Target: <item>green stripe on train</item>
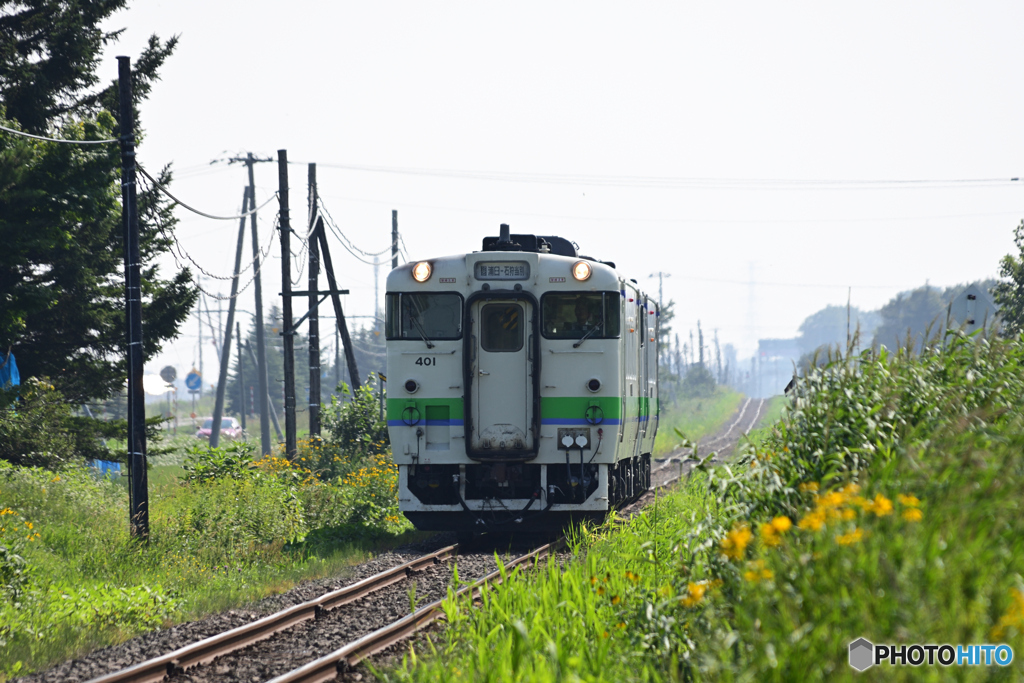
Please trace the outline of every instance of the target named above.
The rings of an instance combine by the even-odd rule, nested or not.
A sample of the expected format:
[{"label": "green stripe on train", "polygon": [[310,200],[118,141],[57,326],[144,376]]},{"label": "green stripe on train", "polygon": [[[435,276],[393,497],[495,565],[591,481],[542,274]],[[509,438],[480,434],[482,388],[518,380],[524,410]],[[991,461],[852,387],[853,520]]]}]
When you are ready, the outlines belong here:
[{"label": "green stripe on train", "polygon": [[402,420],[404,410],[410,406],[416,407],[424,415],[426,407],[448,407],[448,419],[463,419],[464,410],[462,398],[441,398],[419,397],[413,398],[387,399],[387,420]]},{"label": "green stripe on train", "polygon": [[592,405],[596,405],[601,408],[605,418],[617,419],[621,417],[621,401],[619,397],[541,397],[541,413],[542,419],[564,418],[569,419],[582,419],[585,415],[587,409]]}]

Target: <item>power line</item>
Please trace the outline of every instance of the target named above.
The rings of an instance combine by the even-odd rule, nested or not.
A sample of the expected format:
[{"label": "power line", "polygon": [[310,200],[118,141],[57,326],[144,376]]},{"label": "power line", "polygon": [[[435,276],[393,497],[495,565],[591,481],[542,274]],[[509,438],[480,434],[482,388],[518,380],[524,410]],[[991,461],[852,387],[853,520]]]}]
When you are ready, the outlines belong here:
[{"label": "power line", "polygon": [[436,211],[450,211],[473,214],[510,216],[624,224],[632,223],[663,224],[694,224],[698,225],[723,224],[815,224],[838,223],[863,223],[942,220],[1007,216],[1024,216],[1024,210],[1016,211],[883,217],[872,217],[776,218],[769,219],[759,218],[659,218],[600,216],[587,216],[533,212],[524,212],[488,209],[475,209],[449,206],[418,204],[390,201],[372,200],[341,195],[335,195],[330,198],[351,202]]},{"label": "power line", "polygon": [[261,205],[249,211],[233,216],[218,216],[209,214],[198,210],[186,204],[177,198],[155,180],[141,165],[137,165],[138,171],[152,182],[155,187],[179,205],[192,212],[204,217],[216,220],[235,220],[249,216],[257,212],[266,206],[277,197],[277,192]]},{"label": "power line", "polygon": [[[159,231],[173,242],[173,247],[170,252],[178,268],[183,270],[185,266],[178,259],[179,255],[193,264],[200,273],[213,279],[225,281],[234,279],[236,275],[226,276],[222,276],[211,273],[203,268],[183,247],[174,232],[168,229],[161,221],[153,206],[149,206],[149,213]],[[246,283],[238,289],[234,297],[215,294],[207,290],[197,281],[196,286],[204,295],[219,301],[228,300],[239,297],[256,279],[264,264],[268,259],[277,227],[277,217],[275,216],[275,228],[269,231],[266,248],[257,246],[260,258],[252,275]],[[250,263],[237,274],[239,277],[255,264]]]},{"label": "power line", "polygon": [[71,144],[87,145],[96,144],[101,144],[118,143],[121,141],[117,139],[88,140],[75,140],[54,138],[36,135],[3,126],[0,126],[0,130],[23,137],[44,141]]},{"label": "power line", "polygon": [[390,244],[385,248],[377,252],[368,252],[355,246],[348,238],[341,234],[334,222],[333,218],[322,202],[322,198],[318,195],[317,200],[319,206],[326,214],[330,221],[338,232],[341,239],[345,242],[350,245],[352,249],[369,258],[381,256],[392,251],[396,244]]},{"label": "power line", "polygon": [[800,179],[683,177],[637,176],[606,176],[600,175],[486,171],[375,166],[369,165],[320,163],[323,167],[354,171],[462,179],[550,184],[564,184],[619,187],[631,187],[672,189],[677,188],[699,188],[786,189],[937,189],[941,188],[1002,185],[1021,182],[1019,177],[984,178],[924,179],[834,179],[830,180]]}]

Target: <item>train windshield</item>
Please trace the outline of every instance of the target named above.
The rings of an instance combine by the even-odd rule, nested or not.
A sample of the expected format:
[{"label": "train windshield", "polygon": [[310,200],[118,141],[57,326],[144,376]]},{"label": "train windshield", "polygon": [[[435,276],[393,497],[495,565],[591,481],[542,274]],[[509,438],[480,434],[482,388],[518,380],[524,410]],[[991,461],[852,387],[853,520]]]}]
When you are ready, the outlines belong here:
[{"label": "train windshield", "polygon": [[457,294],[423,293],[388,293],[387,297],[386,318],[386,336],[388,340],[409,339],[421,339],[425,341],[459,339],[462,335],[462,297]]},{"label": "train windshield", "polygon": [[542,299],[542,328],[544,336],[551,339],[586,339],[616,338],[620,337],[620,294],[616,292],[588,292],[586,293],[547,293]]}]

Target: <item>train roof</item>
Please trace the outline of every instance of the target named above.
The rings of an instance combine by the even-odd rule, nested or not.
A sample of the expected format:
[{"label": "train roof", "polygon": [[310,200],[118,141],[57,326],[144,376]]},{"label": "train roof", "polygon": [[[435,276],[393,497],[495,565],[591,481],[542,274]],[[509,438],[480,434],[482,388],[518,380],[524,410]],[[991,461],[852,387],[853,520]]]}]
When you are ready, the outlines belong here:
[{"label": "train roof", "polygon": [[552,254],[574,258],[579,258],[607,265],[614,269],[614,262],[604,261],[578,253],[578,247],[574,242],[558,236],[543,236],[524,234],[511,234],[507,224],[501,224],[499,236],[483,237],[482,252],[499,251],[506,252],[511,251]]}]

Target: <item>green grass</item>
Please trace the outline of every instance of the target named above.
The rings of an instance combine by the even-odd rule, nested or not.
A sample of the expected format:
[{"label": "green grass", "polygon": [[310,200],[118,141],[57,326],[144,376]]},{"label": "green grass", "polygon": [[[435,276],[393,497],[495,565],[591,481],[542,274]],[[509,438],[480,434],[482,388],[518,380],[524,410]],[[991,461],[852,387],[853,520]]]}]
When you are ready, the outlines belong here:
[{"label": "green grass", "polygon": [[776,396],[769,399],[767,405],[759,419],[760,426],[750,431],[744,440],[755,447],[761,445],[771,432],[772,428],[782,417],[787,407],[791,406],[791,402],[786,396]]},{"label": "green grass", "polygon": [[288,485],[294,467],[277,476],[215,479],[207,483],[182,485],[183,468],[177,465],[155,466],[149,472],[151,538],[147,545],[129,538],[126,481],[98,480],[85,468],[56,473],[36,468],[19,468],[0,461],[0,547],[13,550],[14,556],[0,549],[0,680],[69,659],[100,646],[120,642],[147,629],[193,619],[234,607],[286,590],[302,580],[347,574],[350,567],[396,545],[425,538],[401,519],[379,524],[371,518],[364,526],[347,519],[346,511],[372,504],[369,493],[361,503],[361,491],[380,493],[388,484],[376,476],[365,476],[361,484],[348,487],[318,484]]},{"label": "green grass", "polygon": [[743,395],[723,386],[718,386],[711,396],[696,398],[679,398],[675,403],[670,403],[666,400],[661,406],[658,431],[655,441],[654,456],[660,456],[675,450],[681,441],[680,433],[687,439],[694,441],[714,432],[728,421],[740,406]]},{"label": "green grass", "polygon": [[[697,472],[685,486],[622,527],[580,532],[572,564],[515,573],[506,584],[486,590],[477,609],[462,600],[448,600],[449,626],[432,647],[411,654],[381,676],[392,681],[664,681],[687,680],[732,681],[1004,681],[1024,678],[1024,479],[1024,343],[948,338],[944,348],[844,358],[800,382],[791,408],[771,430],[750,441],[740,464]],[[1009,644],[1018,655],[1010,667],[879,666],[858,674],[847,663],[847,644],[860,637],[883,644]]]}]

